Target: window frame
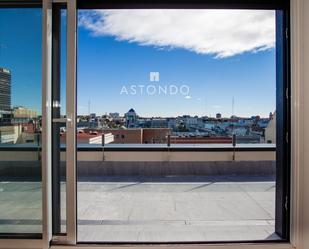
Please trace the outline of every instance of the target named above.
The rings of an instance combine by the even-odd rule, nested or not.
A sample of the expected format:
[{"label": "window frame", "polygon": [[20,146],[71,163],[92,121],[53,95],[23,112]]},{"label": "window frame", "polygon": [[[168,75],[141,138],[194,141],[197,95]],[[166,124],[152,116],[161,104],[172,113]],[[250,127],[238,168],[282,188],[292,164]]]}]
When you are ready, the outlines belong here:
[{"label": "window frame", "polygon": [[42,8],[42,0],[24,0],[26,1],[20,0],[1,0],[0,3],[0,8]]},{"label": "window frame", "polygon": [[[77,11],[81,9],[255,9],[276,10],[276,101],[277,130],[276,135],[276,189],[276,193],[275,230],[282,238],[281,240],[229,241],[227,243],[262,243],[285,242],[290,242],[290,211],[291,155],[291,133],[290,129],[291,125],[291,87],[290,70],[291,66],[290,61],[290,2],[286,0],[264,0],[253,0],[249,1],[243,0],[237,0],[233,1],[225,0],[195,0],[191,1],[177,0],[171,0],[167,1],[161,0],[120,0],[116,2],[112,0],[77,0],[76,7]],[[187,242],[149,243],[145,242],[141,243],[136,242],[128,243],[133,245],[144,244],[216,244],[225,243],[221,241],[208,241],[204,242]],[[76,242],[79,244],[89,244],[89,242]],[[115,242],[111,244],[125,244],[122,242]],[[100,244],[104,245],[104,241]]]},{"label": "window frame", "polygon": [[[290,205],[290,192],[291,188],[296,186],[290,186],[291,181],[291,147],[290,143],[291,139],[291,105],[290,101],[291,97],[290,65],[290,21],[289,17],[290,7],[288,1],[272,0],[271,2],[266,0],[252,0],[250,4],[245,0],[238,0],[236,5],[227,0],[213,1],[202,1],[194,0],[187,4],[182,1],[178,1],[178,8],[197,8],[197,6],[205,8],[206,6],[209,8],[229,8],[233,7],[238,9],[250,7],[256,9],[269,9],[278,8],[284,12],[284,30],[287,31],[287,38],[281,48],[285,57],[282,61],[284,65],[281,73],[285,84],[285,91],[280,94],[287,94],[288,98],[283,102],[283,109],[284,131],[288,138],[282,149],[282,160],[286,159],[286,165],[284,175],[285,181],[288,183],[284,189],[285,196],[288,196],[288,208]],[[244,245],[247,241],[235,242],[235,244],[241,243],[238,245],[229,245],[228,242],[218,242],[215,246],[210,245],[206,242],[200,244],[206,244],[207,248],[218,248],[223,243],[224,247],[231,248],[289,248],[293,247],[288,243],[290,240],[290,213],[289,207],[285,215],[287,221],[285,225],[286,229],[287,239],[283,241],[277,241],[274,243],[270,241],[250,241],[253,245]],[[50,4],[52,0],[43,0],[44,4],[39,0],[24,1],[22,0],[12,0],[10,1],[0,1],[0,8],[42,8],[43,12],[50,10]],[[127,4],[127,1],[118,1],[117,4],[109,0],[104,3],[106,8],[123,8],[132,7],[131,2],[135,3],[135,8],[145,8],[145,2],[149,8],[176,8],[173,2],[168,4],[163,1],[152,1],[155,3],[150,7],[149,1],[142,1],[134,0]],[[49,223],[48,212],[50,201],[48,195],[50,194],[48,172],[44,172],[47,174],[42,178],[44,200],[43,198],[43,213],[46,213],[43,217],[43,223]],[[43,80],[43,100],[47,100],[46,94],[49,82],[48,83],[47,67],[46,63],[49,59],[47,54],[49,46],[45,44],[49,41],[43,39],[43,57],[45,60],[43,63],[43,69],[45,73]],[[21,234],[10,236],[0,236],[0,239],[8,239],[4,245],[5,246],[9,244],[17,245],[16,241],[11,239],[20,239],[20,245],[23,246],[22,241],[27,238]],[[77,0],[77,6],[83,6],[83,8],[93,8],[96,4],[100,4],[100,0],[89,0],[87,6],[80,3],[83,0]],[[37,240],[31,245],[31,239],[26,241],[30,242],[25,247],[33,248],[42,245]],[[43,15],[42,29],[46,31],[48,22],[46,12],[44,17]],[[49,171],[50,166],[45,156],[45,161],[42,160],[42,164],[43,170]],[[68,247],[56,246],[52,246],[52,248],[64,248],[69,249],[77,246]],[[47,134],[49,129],[45,124],[44,130]],[[49,113],[43,113],[43,117],[49,116]],[[49,233],[43,226],[44,234]],[[47,141],[43,145],[47,150]],[[33,239],[41,239],[42,235]],[[66,2],[65,0],[61,1],[54,0],[56,2]],[[42,109],[47,107],[43,104]],[[82,248],[93,248],[92,246]],[[192,247],[184,245],[183,247]],[[285,32],[280,35],[285,35]],[[222,7],[218,5],[223,4]],[[43,36],[47,34],[45,32]],[[2,246],[0,243],[0,249]]]}]

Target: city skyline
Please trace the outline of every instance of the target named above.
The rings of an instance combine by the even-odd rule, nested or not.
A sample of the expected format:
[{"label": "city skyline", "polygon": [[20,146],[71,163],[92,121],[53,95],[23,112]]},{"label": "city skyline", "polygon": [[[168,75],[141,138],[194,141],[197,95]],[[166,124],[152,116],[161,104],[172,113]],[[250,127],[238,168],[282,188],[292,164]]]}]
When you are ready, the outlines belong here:
[{"label": "city skyline", "polygon": [[[203,117],[219,119],[231,119],[235,118],[244,119],[251,119],[251,118],[259,116],[261,119],[265,119],[269,118],[269,116],[274,114],[276,112],[269,112],[267,116],[262,116],[258,114],[249,116],[236,116],[238,115],[227,116],[221,115],[223,114],[219,112],[210,114],[211,115],[206,115],[200,116],[196,115],[184,114],[186,113],[176,116],[145,116],[139,115],[135,108],[129,108],[134,110],[139,118],[145,119],[158,118],[175,118],[187,116],[194,117],[203,118]],[[95,115],[100,117],[103,116],[107,116],[111,117],[115,115],[115,113],[119,115],[119,117],[125,117],[126,113],[127,113],[131,110],[127,110],[129,111],[123,113],[116,111],[112,111],[104,113],[98,113],[92,112],[84,114],[80,114],[80,113],[76,116],[80,117],[84,117],[83,116],[87,117]],[[216,117],[219,114],[221,116],[220,118]]]}]

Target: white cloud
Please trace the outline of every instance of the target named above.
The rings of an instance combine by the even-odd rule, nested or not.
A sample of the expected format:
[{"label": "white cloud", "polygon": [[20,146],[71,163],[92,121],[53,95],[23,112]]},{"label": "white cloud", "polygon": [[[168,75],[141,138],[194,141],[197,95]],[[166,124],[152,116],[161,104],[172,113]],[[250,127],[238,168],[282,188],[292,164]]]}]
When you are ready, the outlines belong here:
[{"label": "white cloud", "polygon": [[193,98],[189,95],[185,96],[185,99],[189,99]]},{"label": "white cloud", "polygon": [[153,46],[162,49],[182,48],[200,54],[209,54],[213,55],[217,58],[222,58],[231,56],[245,52],[255,52],[273,48],[275,44],[275,12],[271,10],[101,10],[89,11],[85,10],[80,12],[79,17],[79,25],[91,31],[94,36],[112,36],[121,41],[125,41],[137,43],[144,46]]}]

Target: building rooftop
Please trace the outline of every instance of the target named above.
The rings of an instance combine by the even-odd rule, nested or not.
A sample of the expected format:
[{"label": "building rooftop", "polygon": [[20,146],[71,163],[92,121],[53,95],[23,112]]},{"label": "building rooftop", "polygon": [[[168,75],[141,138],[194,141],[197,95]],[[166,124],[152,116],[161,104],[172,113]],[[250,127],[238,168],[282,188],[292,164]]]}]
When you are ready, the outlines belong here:
[{"label": "building rooftop", "polygon": [[1,67],[0,68],[0,72],[3,73],[11,74],[11,71],[8,69]]}]

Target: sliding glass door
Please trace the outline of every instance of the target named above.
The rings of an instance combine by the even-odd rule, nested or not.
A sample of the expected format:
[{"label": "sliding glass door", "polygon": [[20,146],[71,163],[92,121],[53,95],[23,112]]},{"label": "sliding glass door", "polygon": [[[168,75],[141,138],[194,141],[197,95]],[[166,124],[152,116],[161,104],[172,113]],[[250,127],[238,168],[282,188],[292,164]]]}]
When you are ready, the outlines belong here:
[{"label": "sliding glass door", "polygon": [[72,0],[68,1],[35,0],[27,1],[0,1],[0,238],[25,238],[42,239],[46,245],[53,244],[103,243],[108,244],[148,244],[277,241],[289,241],[289,174],[290,150],[289,146],[290,98],[289,75],[289,2],[273,0],[245,4],[240,0],[226,6],[226,1],[178,3],[131,1]]},{"label": "sliding glass door", "polygon": [[[252,10],[248,7],[228,9],[213,9],[197,7],[180,8],[176,6],[118,6],[70,1],[66,6],[57,3],[53,7],[53,121],[53,232],[56,243],[197,243],[247,241],[280,241],[288,239],[288,206],[289,150],[287,133],[289,126],[287,56],[288,40],[287,36],[288,18],[283,7],[271,7]],[[66,44],[64,52],[59,48]]]},{"label": "sliding glass door", "polygon": [[76,244],[76,181],[75,175],[76,167],[76,141],[75,137],[76,131],[76,70],[76,12],[75,1],[71,1],[65,4],[61,3],[54,3],[52,7],[52,65],[52,90],[51,94],[52,104],[52,184],[52,230],[55,240],[59,243],[63,243]]}]

